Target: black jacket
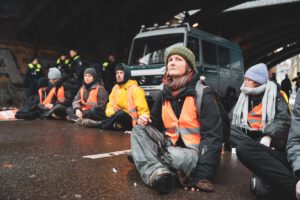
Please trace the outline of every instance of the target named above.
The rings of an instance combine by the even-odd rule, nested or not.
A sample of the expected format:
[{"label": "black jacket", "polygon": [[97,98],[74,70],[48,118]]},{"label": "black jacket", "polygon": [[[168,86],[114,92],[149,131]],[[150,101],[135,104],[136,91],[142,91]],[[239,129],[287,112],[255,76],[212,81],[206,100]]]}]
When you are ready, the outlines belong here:
[{"label": "black jacket", "polygon": [[[220,156],[223,137],[222,132],[222,121],[219,109],[214,97],[213,93],[210,88],[205,88],[203,94],[202,102],[201,106],[200,121],[201,129],[200,127],[201,139],[199,153],[199,157],[197,165],[194,173],[192,177],[192,184],[196,185],[199,180],[207,179],[211,179],[214,174],[217,167],[220,161]],[[184,101],[186,96],[196,96],[195,86],[198,80],[199,80],[196,74],[191,82],[187,84],[186,89],[177,96],[173,97],[170,91],[165,87],[154,104],[151,111],[151,117],[152,123],[159,131],[164,131],[164,128],[162,118],[162,106],[165,100],[170,100],[171,105],[176,116],[179,117],[181,112]]]}]

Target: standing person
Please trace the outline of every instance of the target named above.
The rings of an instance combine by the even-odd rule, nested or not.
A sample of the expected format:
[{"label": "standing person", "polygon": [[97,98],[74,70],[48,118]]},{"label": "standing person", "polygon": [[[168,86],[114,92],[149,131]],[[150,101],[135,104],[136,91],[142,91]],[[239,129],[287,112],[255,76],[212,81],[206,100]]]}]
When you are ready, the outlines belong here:
[{"label": "standing person", "polygon": [[[251,180],[251,190],[256,196],[263,197],[270,195],[268,188],[273,185],[272,180],[265,177],[261,172],[254,169],[253,165],[263,167],[268,165],[268,159],[269,153],[259,153],[263,149],[267,149],[275,155],[278,152],[284,152],[286,144],[288,132],[290,125],[290,113],[287,102],[282,95],[278,86],[272,81],[268,81],[268,73],[267,66],[261,62],[249,68],[244,75],[244,82],[241,88],[241,93],[237,102],[230,115],[231,121],[231,142],[233,147],[236,147],[236,151],[239,159],[245,166],[255,173],[255,175]],[[250,154],[244,154],[244,148],[248,148],[249,145],[256,150],[250,152],[246,151]]]},{"label": "standing person", "polygon": [[[163,193],[169,193],[174,187],[175,179],[178,177],[183,186],[208,192],[214,191],[214,186],[211,180],[219,164],[222,144],[222,121],[219,109],[212,92],[208,87],[204,88],[202,99],[197,99],[196,83],[200,81],[197,73],[194,54],[188,49],[184,47],[176,47],[170,49],[166,57],[166,63],[167,69],[163,78],[164,85],[163,90],[154,104],[151,111],[151,118],[144,115],[140,116],[138,122],[139,124],[133,129],[131,137],[131,146],[132,156],[136,166],[144,183],[154,188]],[[201,106],[201,111],[198,107]]]},{"label": "standing person", "polygon": [[117,65],[115,71],[117,83],[113,88],[109,96],[109,101],[107,105],[105,110],[107,118],[101,122],[102,128],[105,129],[126,130],[130,130],[136,125],[138,117],[143,115],[149,117],[150,113],[147,102],[145,98],[144,91],[140,88],[135,80],[131,80],[131,75],[130,68],[126,65],[121,63]]},{"label": "standing person", "polygon": [[296,77],[293,79],[291,80],[294,82],[296,82],[296,91],[297,93],[299,86],[300,88],[300,72],[297,72],[297,77]]},{"label": "standing person", "polygon": [[72,94],[64,85],[64,83],[66,79],[66,77],[62,77],[61,72],[56,68],[50,68],[48,73],[48,77],[50,85],[51,86],[45,87],[41,87],[38,92],[39,96],[39,107],[42,112],[42,116],[49,119],[55,118],[64,119],[66,116],[66,108],[71,105],[72,101]]},{"label": "standing person", "polygon": [[28,66],[25,72],[24,83],[24,84],[27,88],[26,93],[26,97],[28,98],[31,96],[36,94],[37,92],[37,87],[39,79],[44,76],[43,75],[42,67],[41,65],[36,57],[35,56],[32,60],[32,62],[28,64]]},{"label": "standing person", "polygon": [[59,55],[61,56],[56,60],[55,67],[60,70],[64,77],[65,76],[69,74],[69,64],[70,60],[65,56],[67,55],[61,54],[63,55]]},{"label": "standing person", "polygon": [[117,60],[115,54],[109,54],[107,58],[107,60],[102,63],[102,71],[103,79],[105,86],[105,87],[109,94],[110,93],[115,83],[115,70],[117,62]]},{"label": "standing person", "polygon": [[70,57],[69,68],[69,77],[72,78],[76,79],[79,85],[81,85],[83,80],[83,73],[85,69],[84,70],[83,62],[82,62],[80,57],[75,49],[71,49],[69,52]]},{"label": "standing person", "polygon": [[288,98],[289,99],[291,92],[292,94],[292,89],[291,82],[288,76],[288,73],[287,75],[286,73],[285,78],[286,79],[282,80],[281,85],[281,89],[284,91]]},{"label": "standing person", "polygon": [[87,68],[84,72],[84,80],[83,84],[79,90],[73,101],[72,106],[67,109],[67,115],[68,113],[67,119],[71,121],[72,119],[73,121],[77,120],[77,123],[84,125],[85,119],[100,120],[104,119],[105,113],[105,106],[107,102],[107,93],[104,87],[96,82],[96,70],[93,68]]}]

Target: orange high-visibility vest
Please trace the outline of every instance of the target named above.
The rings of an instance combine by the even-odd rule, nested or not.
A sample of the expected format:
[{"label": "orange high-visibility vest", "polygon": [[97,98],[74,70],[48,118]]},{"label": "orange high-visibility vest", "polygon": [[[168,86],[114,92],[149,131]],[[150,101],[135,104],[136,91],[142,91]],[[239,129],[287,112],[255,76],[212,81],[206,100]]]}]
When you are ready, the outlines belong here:
[{"label": "orange high-visibility vest", "polygon": [[63,102],[65,101],[64,88],[63,86],[59,87],[56,93],[56,87],[53,87],[47,95],[45,99],[43,99],[43,91],[44,93],[46,88],[40,88],[38,92],[39,92],[40,103],[44,105],[51,103],[54,96],[58,97],[56,102]]},{"label": "orange high-visibility vest", "polygon": [[[138,119],[138,115],[135,104],[134,103],[133,96],[133,92],[136,87],[138,87],[135,85],[133,85],[129,87],[127,91],[128,91],[127,96],[127,111],[130,116],[131,116],[132,120],[132,125],[133,127],[136,126]],[[120,109],[116,103],[117,99],[117,95],[118,91],[120,88],[118,85],[114,91],[113,98],[113,107],[115,111],[121,110]]]},{"label": "orange high-visibility vest", "polygon": [[96,88],[92,88],[89,94],[87,101],[84,101],[84,89],[82,86],[80,90],[81,104],[81,108],[84,112],[84,110],[88,110],[98,105],[98,93],[99,87],[97,86]]},{"label": "orange high-visibility vest", "polygon": [[248,114],[248,122],[251,128],[255,128],[256,129],[261,130],[262,126],[263,126],[262,121],[262,103],[260,103],[260,104],[254,107]]},{"label": "orange high-visibility vest", "polygon": [[175,115],[169,100],[166,100],[162,107],[162,118],[164,125],[166,129],[165,134],[170,137],[172,144],[175,145],[179,138],[180,135],[182,139],[186,146],[198,150],[198,146],[200,143],[201,138],[200,131],[200,123],[198,120],[197,110],[194,97],[188,96],[185,99],[181,112],[179,119]]}]

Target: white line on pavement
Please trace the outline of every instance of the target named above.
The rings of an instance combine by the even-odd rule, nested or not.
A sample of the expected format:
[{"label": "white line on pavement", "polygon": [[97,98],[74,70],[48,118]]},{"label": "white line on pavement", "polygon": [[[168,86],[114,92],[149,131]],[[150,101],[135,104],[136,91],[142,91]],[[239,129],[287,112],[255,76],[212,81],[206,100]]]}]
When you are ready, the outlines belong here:
[{"label": "white line on pavement", "polygon": [[83,158],[95,159],[109,157],[121,155],[126,154],[127,154],[132,150],[125,150],[121,151],[118,151],[106,153],[91,155],[83,156]]}]

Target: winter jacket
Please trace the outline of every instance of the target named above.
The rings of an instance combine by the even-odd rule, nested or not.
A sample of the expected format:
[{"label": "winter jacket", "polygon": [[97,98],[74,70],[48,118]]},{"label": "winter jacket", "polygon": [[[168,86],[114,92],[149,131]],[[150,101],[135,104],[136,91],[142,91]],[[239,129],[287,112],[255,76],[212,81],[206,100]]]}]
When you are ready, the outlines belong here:
[{"label": "winter jacket", "polygon": [[[106,117],[110,117],[118,111],[113,109],[113,103],[116,98],[116,103],[119,109],[129,113],[127,109],[128,90],[131,86],[135,85],[136,86],[133,92],[133,101],[136,107],[137,112],[138,116],[143,115],[145,115],[150,116],[150,112],[145,97],[143,89],[139,88],[136,81],[132,80],[128,80],[126,83],[119,85],[115,85],[112,90],[112,91],[109,96],[109,101],[106,107]],[[119,88],[116,96],[113,95],[115,90],[116,90],[118,86]]]},{"label": "winter jacket", "polygon": [[69,89],[65,84],[67,80],[66,78],[61,78],[53,85],[49,86],[46,90],[45,94],[49,94],[49,93],[54,86],[56,89],[56,93],[57,93],[59,88],[63,87],[64,89],[64,95],[65,97],[63,103],[62,101],[58,101],[57,96],[53,96],[51,102],[54,106],[58,104],[59,104],[63,105],[67,107],[71,105],[73,97],[72,93]]},{"label": "winter jacket", "polygon": [[[193,175],[192,176],[192,184],[196,184],[199,180],[208,179],[212,178],[218,165],[219,165],[222,142],[223,138],[222,131],[222,121],[219,109],[214,97],[212,90],[209,88],[204,88],[201,106],[200,121],[201,126],[200,128],[201,140],[199,150],[199,157],[197,165]],[[195,75],[192,81],[186,85],[186,89],[181,92],[177,97],[173,97],[170,91],[165,87],[159,96],[154,103],[151,112],[151,117],[152,123],[159,131],[164,132],[165,130],[162,119],[162,106],[165,100],[169,100],[173,109],[175,115],[179,118],[183,105],[186,96],[191,96],[195,97],[196,95],[195,87],[197,82],[199,79],[197,75]],[[183,141],[182,143],[178,142],[178,146],[184,145]]]},{"label": "winter jacket", "polygon": [[294,173],[299,179],[300,177],[300,130],[299,132],[300,126],[300,90],[298,90],[294,106],[294,110],[293,110],[291,126],[289,133],[287,144],[287,152],[288,160],[291,164]]},{"label": "winter jacket", "polygon": [[[231,142],[234,147],[244,140],[251,138],[258,141],[265,135],[269,135],[272,139],[271,146],[280,151],[285,151],[285,149],[291,118],[289,109],[288,105],[286,101],[280,92],[279,86],[277,92],[276,103],[275,108],[275,116],[274,121],[267,125],[264,131],[251,131],[238,127],[234,125],[231,125],[231,139],[230,137]],[[254,107],[260,104],[262,100],[263,96],[259,96],[255,97],[250,97],[249,100],[249,111],[252,110],[250,104],[253,104],[253,108]],[[230,121],[232,121],[232,118],[234,107],[233,107],[229,115]]]},{"label": "winter jacket", "polygon": [[[107,93],[105,89],[102,85],[100,85],[97,83],[95,83],[95,84],[91,86],[92,87],[87,90],[88,89],[84,86],[86,85],[82,85],[83,89],[83,93],[84,101],[87,101],[89,94],[91,90],[97,88],[98,85],[98,106],[103,107],[106,105],[107,101],[107,97],[108,97]],[[77,110],[78,109],[82,110],[81,99],[80,90],[79,90],[76,95],[74,99],[72,104],[73,110]]]}]

